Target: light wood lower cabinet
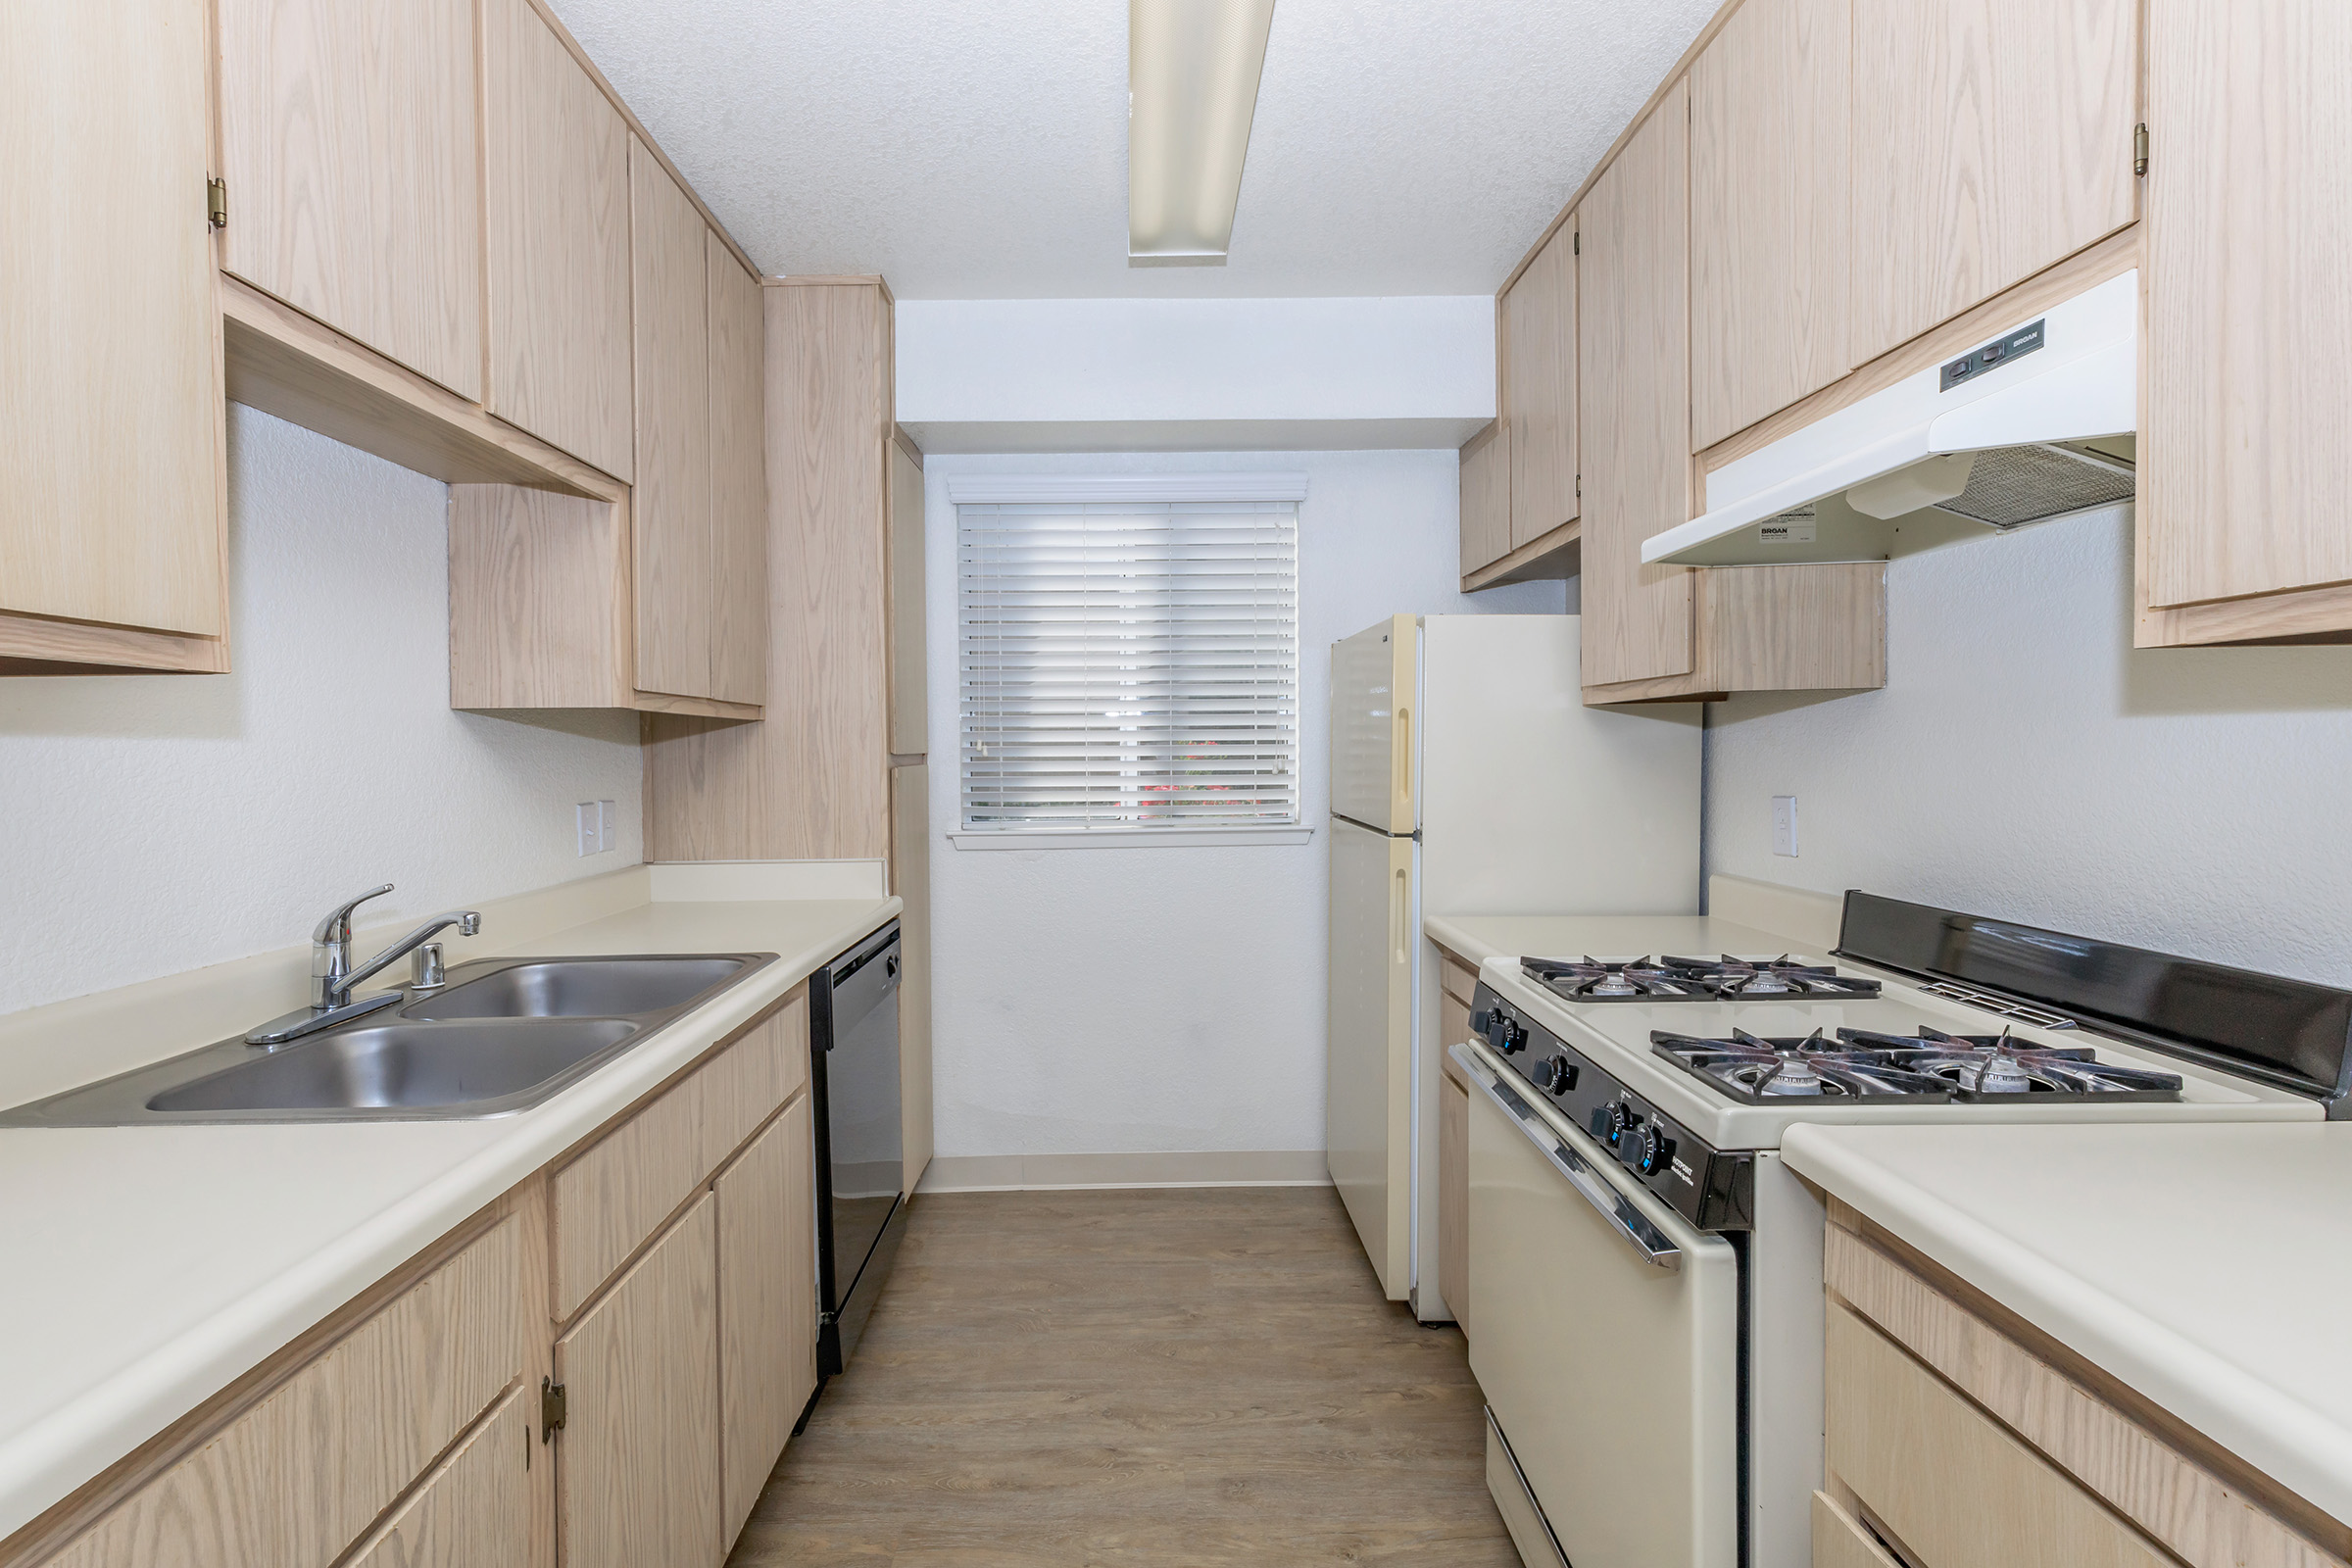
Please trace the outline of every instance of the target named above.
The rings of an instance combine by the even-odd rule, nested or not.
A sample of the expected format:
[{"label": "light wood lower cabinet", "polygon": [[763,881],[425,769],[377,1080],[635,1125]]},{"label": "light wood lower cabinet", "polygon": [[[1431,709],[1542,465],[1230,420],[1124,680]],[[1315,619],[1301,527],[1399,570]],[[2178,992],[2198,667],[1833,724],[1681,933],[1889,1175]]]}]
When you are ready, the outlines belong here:
[{"label": "light wood lower cabinet", "polygon": [[536,1391],[518,1386],[496,1405],[351,1558],[347,1568],[495,1568],[499,1565],[523,1565],[535,1560],[531,1478],[538,1439],[534,1426]]},{"label": "light wood lower cabinet", "polygon": [[1815,1499],[1815,1568],[1888,1568],[1887,1544],[1913,1568],[2340,1568],[2352,1557],[2352,1533],[2088,1367],[2058,1365],[1955,1297],[1967,1288],[1929,1278],[1860,1232],[1865,1222],[1835,1201],[1824,1255],[1828,1291],[1825,1423],[1829,1496]]},{"label": "light wood lower cabinet", "polygon": [[764,1022],[727,1047],[560,1168],[552,1176],[554,1316],[562,1320],[578,1308],[773,1110],[805,1086],[808,1071],[807,992],[802,989]]},{"label": "light wood lower cabinet", "polygon": [[723,1541],[730,1546],[741,1531],[816,1383],[815,1197],[812,1098],[803,1095],[755,1139],[715,1182],[719,1297]]},{"label": "light wood lower cabinet", "polygon": [[1467,1087],[1450,1072],[1441,1073],[1439,1144],[1439,1286],[1441,1296],[1465,1335],[1471,1332],[1468,1235],[1469,1199],[1468,1176],[1468,1131],[1469,1103]]},{"label": "light wood lower cabinet", "polygon": [[8,218],[0,228],[0,466],[9,494],[0,512],[0,675],[102,669],[224,670],[228,667],[222,373],[216,266],[206,213],[208,8],[198,0],[78,0],[0,7],[0,146],[12,171]]},{"label": "light wood lower cabinet", "polygon": [[534,1364],[527,1347],[525,1224],[511,1215],[362,1323],[130,1497],[49,1562],[59,1568],[321,1568],[338,1557],[426,1471],[456,1437]]},{"label": "light wood lower cabinet", "polygon": [[716,1201],[705,1193],[556,1345],[556,1376],[565,1390],[566,1415],[559,1458],[559,1540],[565,1568],[709,1568],[721,1560]]}]

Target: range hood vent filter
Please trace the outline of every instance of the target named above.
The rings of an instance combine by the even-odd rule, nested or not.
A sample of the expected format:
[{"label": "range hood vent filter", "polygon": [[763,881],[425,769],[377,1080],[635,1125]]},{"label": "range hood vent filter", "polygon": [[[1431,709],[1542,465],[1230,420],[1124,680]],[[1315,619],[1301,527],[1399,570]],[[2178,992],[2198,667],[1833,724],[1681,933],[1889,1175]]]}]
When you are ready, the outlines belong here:
[{"label": "range hood vent filter", "polygon": [[1940,504],[1936,509],[1998,528],[2009,528],[2132,502],[2134,495],[2134,468],[2116,460],[2100,461],[2057,445],[2027,445],[1976,453],[1967,486],[1958,497]]}]

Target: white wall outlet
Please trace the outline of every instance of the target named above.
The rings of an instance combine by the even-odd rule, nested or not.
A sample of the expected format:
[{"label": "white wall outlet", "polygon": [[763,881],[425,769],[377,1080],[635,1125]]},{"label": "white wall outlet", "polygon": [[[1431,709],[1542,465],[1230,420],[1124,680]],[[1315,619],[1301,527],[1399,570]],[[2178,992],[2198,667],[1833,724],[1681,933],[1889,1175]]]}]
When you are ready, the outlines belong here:
[{"label": "white wall outlet", "polygon": [[597,853],[601,834],[598,802],[581,802],[575,806],[575,818],[578,856],[586,857]]},{"label": "white wall outlet", "polygon": [[616,847],[618,828],[616,802],[608,799],[598,801],[599,841],[598,847],[599,853],[613,851]]},{"label": "white wall outlet", "polygon": [[1772,800],[1773,831],[1773,853],[1781,857],[1798,858],[1797,799],[1791,796],[1775,796]]}]

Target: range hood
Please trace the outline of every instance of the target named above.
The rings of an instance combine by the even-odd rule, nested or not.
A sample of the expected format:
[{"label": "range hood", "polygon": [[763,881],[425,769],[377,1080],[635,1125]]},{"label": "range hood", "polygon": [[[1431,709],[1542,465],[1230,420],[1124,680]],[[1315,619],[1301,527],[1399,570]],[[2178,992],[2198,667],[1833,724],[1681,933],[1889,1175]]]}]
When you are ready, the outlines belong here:
[{"label": "range hood", "polygon": [[2133,499],[2137,398],[2138,275],[2135,270],[2102,282],[1942,366],[1927,368],[1708,474],[1705,514],[1643,541],[1642,561],[1698,565],[1868,561],[1887,557],[1898,522],[1940,515],[2000,530],[2113,506]]}]

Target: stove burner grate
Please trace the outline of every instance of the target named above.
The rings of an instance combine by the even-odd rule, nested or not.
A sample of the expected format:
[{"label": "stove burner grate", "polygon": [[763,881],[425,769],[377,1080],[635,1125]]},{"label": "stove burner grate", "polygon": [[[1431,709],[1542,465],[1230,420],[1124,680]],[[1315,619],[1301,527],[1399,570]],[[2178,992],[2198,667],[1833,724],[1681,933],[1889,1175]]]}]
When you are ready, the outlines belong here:
[{"label": "stove burner grate", "polygon": [[1784,998],[1798,1000],[1876,997],[1882,989],[1877,981],[1839,972],[1834,966],[1802,963],[1787,954],[1777,958],[1694,958],[1669,956],[1621,960],[1522,957],[1522,971],[1562,998],[1579,1003],[1753,1000]]},{"label": "stove burner grate", "polygon": [[1908,1037],[1841,1027],[1831,1040],[1818,1030],[1808,1038],[1761,1038],[1735,1027],[1729,1039],[1706,1039],[1654,1029],[1650,1035],[1653,1052],[1732,1098],[1759,1105],[1800,1099],[1866,1100],[1881,1103],[2018,1103],[2019,1097],[2059,1096],[2105,1102],[2180,1101],[2182,1081],[2179,1076],[2100,1062],[2089,1048],[2060,1048],[2000,1036],[1954,1036],[1924,1026]]}]

